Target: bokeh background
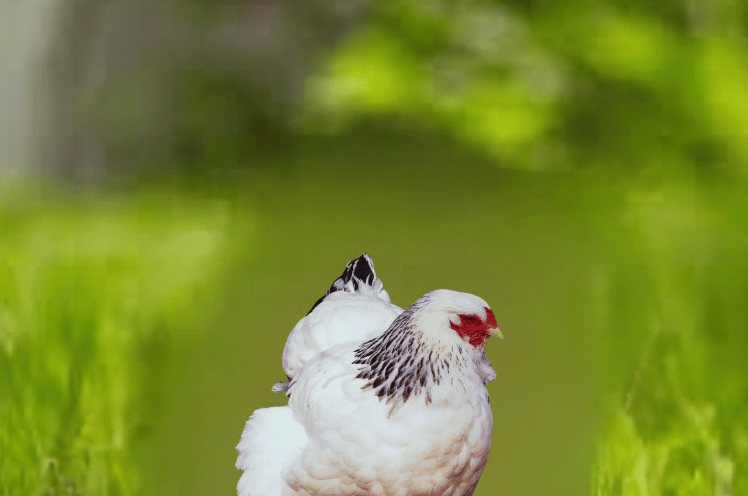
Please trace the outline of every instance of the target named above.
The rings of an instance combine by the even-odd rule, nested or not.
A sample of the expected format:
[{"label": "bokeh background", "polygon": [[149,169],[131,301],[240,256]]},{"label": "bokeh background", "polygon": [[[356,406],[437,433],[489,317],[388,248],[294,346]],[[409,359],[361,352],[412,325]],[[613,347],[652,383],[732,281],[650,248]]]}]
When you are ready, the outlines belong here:
[{"label": "bokeh background", "polygon": [[478,294],[491,304],[506,338],[487,347],[499,379],[489,385],[495,420],[492,454],[476,495],[748,495],[748,44],[748,3],[734,1],[546,0],[214,1],[1,0],[0,10],[0,495],[231,495],[238,479],[234,447],[252,410],[286,402],[269,388],[283,377],[280,358],[287,334],[352,259],[367,251],[394,302],[405,307],[430,290],[448,288]]}]

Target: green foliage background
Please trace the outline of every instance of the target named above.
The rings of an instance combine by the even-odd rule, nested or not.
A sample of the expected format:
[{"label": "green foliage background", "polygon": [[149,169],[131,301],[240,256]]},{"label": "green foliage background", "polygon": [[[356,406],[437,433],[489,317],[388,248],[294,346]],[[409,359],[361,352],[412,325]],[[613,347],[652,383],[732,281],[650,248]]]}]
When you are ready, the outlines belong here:
[{"label": "green foliage background", "polygon": [[[748,195],[748,50],[745,44],[748,8],[737,2],[452,2],[399,0],[371,4],[368,17],[328,50],[316,52],[301,103],[288,115],[230,70],[187,67],[168,75],[174,104],[168,130],[157,126],[153,96],[167,76],[150,67],[81,95],[80,119],[131,172],[112,173],[94,185],[4,172],[0,196],[0,495],[82,494],[232,494],[237,478],[234,448],[252,410],[285,402],[269,389],[282,375],[280,359],[286,335],[352,257],[369,252],[394,302],[405,307],[427,291],[443,287],[479,294],[493,306],[506,339],[488,346],[499,379],[489,385],[496,420],[491,459],[476,494],[748,495],[748,306]],[[160,132],[173,146],[167,159],[148,148]]]}]

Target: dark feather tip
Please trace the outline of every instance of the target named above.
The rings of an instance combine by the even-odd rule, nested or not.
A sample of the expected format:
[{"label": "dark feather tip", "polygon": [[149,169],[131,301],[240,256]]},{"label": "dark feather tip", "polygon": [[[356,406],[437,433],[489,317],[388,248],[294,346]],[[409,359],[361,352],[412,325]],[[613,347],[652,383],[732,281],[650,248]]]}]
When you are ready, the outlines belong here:
[{"label": "dark feather tip", "polygon": [[307,315],[313,311],[327,296],[337,291],[344,290],[346,285],[352,282],[355,291],[359,290],[359,281],[368,285],[373,285],[376,278],[372,259],[364,252],[360,257],[349,262],[348,263],[342,275],[334,281],[324,296],[318,299],[310,310]]}]

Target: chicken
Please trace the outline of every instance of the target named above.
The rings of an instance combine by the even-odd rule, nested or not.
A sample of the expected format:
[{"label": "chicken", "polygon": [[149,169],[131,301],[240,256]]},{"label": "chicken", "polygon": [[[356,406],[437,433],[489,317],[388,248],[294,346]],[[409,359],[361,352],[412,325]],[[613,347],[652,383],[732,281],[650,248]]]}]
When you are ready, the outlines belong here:
[{"label": "chicken", "polygon": [[[288,406],[258,409],[248,420],[238,446],[237,468],[244,471],[237,486],[238,496],[357,495],[472,495],[489,456],[493,422],[486,384],[497,377],[484,351],[489,336],[502,337],[494,315],[486,302],[475,295],[440,289],[422,296],[375,336],[356,341],[338,335],[325,350],[315,324],[302,332],[315,336],[312,347],[319,352],[312,356],[301,352],[301,344],[293,356],[305,356],[289,368],[285,368],[289,344],[284,351],[284,369],[290,378],[287,385]],[[304,319],[325,308],[328,301],[338,301],[332,289]],[[351,326],[363,325],[351,316]],[[325,329],[326,322],[319,322],[319,329]],[[357,282],[374,281],[374,277]]]}]

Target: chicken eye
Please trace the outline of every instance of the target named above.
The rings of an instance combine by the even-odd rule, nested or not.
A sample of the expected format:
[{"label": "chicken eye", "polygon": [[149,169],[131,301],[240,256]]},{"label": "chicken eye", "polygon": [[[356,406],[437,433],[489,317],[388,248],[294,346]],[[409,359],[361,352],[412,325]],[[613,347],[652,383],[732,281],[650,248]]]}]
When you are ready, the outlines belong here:
[{"label": "chicken eye", "polygon": [[464,318],[466,321],[472,324],[475,324],[479,322],[477,318],[473,316],[468,316]]}]

